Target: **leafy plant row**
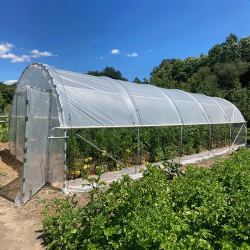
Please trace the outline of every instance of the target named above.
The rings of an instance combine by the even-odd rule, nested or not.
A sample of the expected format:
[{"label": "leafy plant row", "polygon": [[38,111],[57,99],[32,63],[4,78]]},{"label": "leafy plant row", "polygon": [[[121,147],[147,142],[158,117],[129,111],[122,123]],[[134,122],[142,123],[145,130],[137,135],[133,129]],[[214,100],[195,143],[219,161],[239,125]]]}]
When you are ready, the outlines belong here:
[{"label": "leafy plant row", "polygon": [[1,121],[5,121],[7,122],[0,122],[0,141],[3,142],[8,142],[9,140],[9,127],[8,118],[1,118],[0,117]]},{"label": "leafy plant row", "polygon": [[[140,139],[139,150],[140,164],[144,164],[148,162],[157,162],[169,159],[173,159],[181,155],[188,155],[198,153],[209,148],[209,126],[184,126],[183,131],[182,149],[180,148],[181,138],[180,127],[162,127],[140,128]],[[129,166],[135,164],[138,150],[137,128],[120,128],[118,129],[89,129],[76,131],[82,136],[115,158],[120,160],[124,165]],[[121,170],[121,166],[97,150],[74,135],[70,133],[70,137],[67,141],[67,164],[74,177],[79,177],[84,175],[83,171],[89,171],[91,164],[94,165],[94,170],[100,168],[104,171]],[[229,125],[213,125],[212,129],[210,149],[226,146],[230,144],[230,137]],[[236,131],[231,139],[231,143],[237,133]],[[237,125],[234,125],[238,131]]]},{"label": "leafy plant row", "polygon": [[46,208],[45,216],[43,222],[43,229],[49,249],[250,249],[250,202],[249,198],[250,192],[250,151],[242,147],[224,162],[215,164],[209,169],[189,166],[185,172],[185,176],[176,177],[171,181],[165,169],[148,165],[141,179],[133,181],[126,175],[121,180],[112,184],[108,190],[100,194],[96,198],[92,197],[91,201],[84,207],[76,208],[77,202],[62,199],[56,200]]}]

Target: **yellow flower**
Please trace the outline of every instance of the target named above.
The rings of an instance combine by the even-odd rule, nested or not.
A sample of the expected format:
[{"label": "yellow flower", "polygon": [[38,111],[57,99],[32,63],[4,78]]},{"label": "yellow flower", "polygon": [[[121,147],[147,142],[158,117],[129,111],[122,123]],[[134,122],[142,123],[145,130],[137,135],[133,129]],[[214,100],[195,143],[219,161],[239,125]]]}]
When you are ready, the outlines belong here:
[{"label": "yellow flower", "polygon": [[76,172],[75,170],[75,175],[78,177],[80,175],[80,171],[78,169]]},{"label": "yellow flower", "polygon": [[132,152],[128,149],[126,151],[126,153],[130,154],[128,153]]},{"label": "yellow flower", "polygon": [[82,170],[86,170],[88,167],[87,163],[86,165],[85,163],[83,168],[82,166]]},{"label": "yellow flower", "polygon": [[94,159],[91,157],[89,157],[88,160],[91,161]]}]

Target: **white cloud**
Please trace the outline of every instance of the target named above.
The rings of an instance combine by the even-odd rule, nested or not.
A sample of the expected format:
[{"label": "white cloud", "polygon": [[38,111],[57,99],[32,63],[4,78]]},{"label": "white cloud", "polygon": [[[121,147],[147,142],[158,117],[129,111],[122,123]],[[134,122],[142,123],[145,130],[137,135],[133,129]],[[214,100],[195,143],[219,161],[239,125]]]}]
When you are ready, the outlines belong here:
[{"label": "white cloud", "polygon": [[39,51],[35,49],[35,50],[30,51],[31,54],[34,54],[30,57],[36,58],[44,56],[56,56],[54,55],[50,52],[45,51],[43,52],[39,52]]},{"label": "white cloud", "polygon": [[14,83],[19,81],[16,80],[6,80],[8,81],[3,81],[4,84],[8,85],[12,85]]},{"label": "white cloud", "polygon": [[7,53],[11,50],[12,47],[13,49],[14,45],[9,43],[2,43],[4,44],[0,44],[0,58],[14,58],[15,56],[15,55],[11,53]]},{"label": "white cloud", "polygon": [[105,58],[101,56],[100,59],[104,59]]},{"label": "white cloud", "polygon": [[127,54],[128,57],[135,57],[139,55],[137,53],[133,53],[131,54]]},{"label": "white cloud", "polygon": [[13,63],[29,61],[32,59],[30,58],[37,58],[47,56],[56,56],[58,55],[54,55],[50,52],[45,51],[43,52],[39,52],[39,50],[36,50],[36,49],[29,52],[33,55],[24,55],[18,56],[12,53],[11,54],[11,49],[15,47],[13,44],[7,43],[3,43],[1,44],[0,45],[0,58],[8,59],[12,59],[11,62]]},{"label": "white cloud", "polygon": [[113,49],[111,52],[111,54],[120,54],[120,50],[116,49]]},{"label": "white cloud", "polygon": [[23,55],[20,57],[16,56],[10,61],[13,63],[21,62],[30,61],[30,56],[28,55]]},{"label": "white cloud", "polygon": [[150,50],[146,50],[152,52],[154,51],[152,49],[148,49]]},{"label": "white cloud", "polygon": [[4,59],[8,58],[12,58],[10,59],[16,58],[16,55],[15,55],[11,53],[7,53],[9,54],[4,54],[0,55],[0,58],[6,58]]}]

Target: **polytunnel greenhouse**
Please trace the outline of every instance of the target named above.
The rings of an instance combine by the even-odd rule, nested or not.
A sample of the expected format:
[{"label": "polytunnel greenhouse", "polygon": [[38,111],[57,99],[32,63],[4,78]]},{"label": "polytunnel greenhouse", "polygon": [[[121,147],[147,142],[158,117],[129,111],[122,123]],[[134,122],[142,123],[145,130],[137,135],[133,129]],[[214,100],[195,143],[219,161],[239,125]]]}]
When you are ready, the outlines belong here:
[{"label": "polytunnel greenhouse", "polygon": [[23,162],[23,170],[21,188],[16,198],[15,205],[21,205],[25,203],[47,182],[63,186],[66,179],[66,146],[68,130],[92,128],[110,128],[133,127],[138,129],[143,127],[201,125],[228,124],[240,124],[238,134],[246,128],[246,121],[238,109],[230,102],[220,98],[184,92],[180,90],[159,88],[148,84],[140,84],[113,79],[106,77],[96,76],[56,69],[36,62],[27,67],[21,75],[15,92],[10,115],[10,152]]}]

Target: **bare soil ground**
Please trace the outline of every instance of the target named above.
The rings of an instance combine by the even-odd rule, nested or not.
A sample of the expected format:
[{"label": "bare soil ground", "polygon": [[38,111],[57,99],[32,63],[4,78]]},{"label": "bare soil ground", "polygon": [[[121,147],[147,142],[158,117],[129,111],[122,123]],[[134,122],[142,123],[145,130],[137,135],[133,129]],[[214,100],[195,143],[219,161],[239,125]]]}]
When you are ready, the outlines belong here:
[{"label": "bare soil ground", "polygon": [[[14,202],[21,185],[21,181],[22,163],[10,154],[9,149],[9,143],[0,143],[0,171],[8,174],[5,176],[0,175],[0,182],[4,188],[0,190],[0,250],[13,250],[46,249],[46,247],[42,233],[42,226],[41,222],[43,215],[39,213],[44,210],[46,206],[54,197],[59,198],[65,198],[65,195],[61,191],[56,189],[49,185],[47,185],[40,190],[28,203],[21,207],[14,207]],[[216,156],[212,158],[198,162],[193,164],[202,167],[208,167],[217,162],[224,161],[230,154],[223,154],[225,155]],[[76,198],[79,202],[79,206],[85,206],[88,201],[88,194],[84,193],[79,193]]]}]

